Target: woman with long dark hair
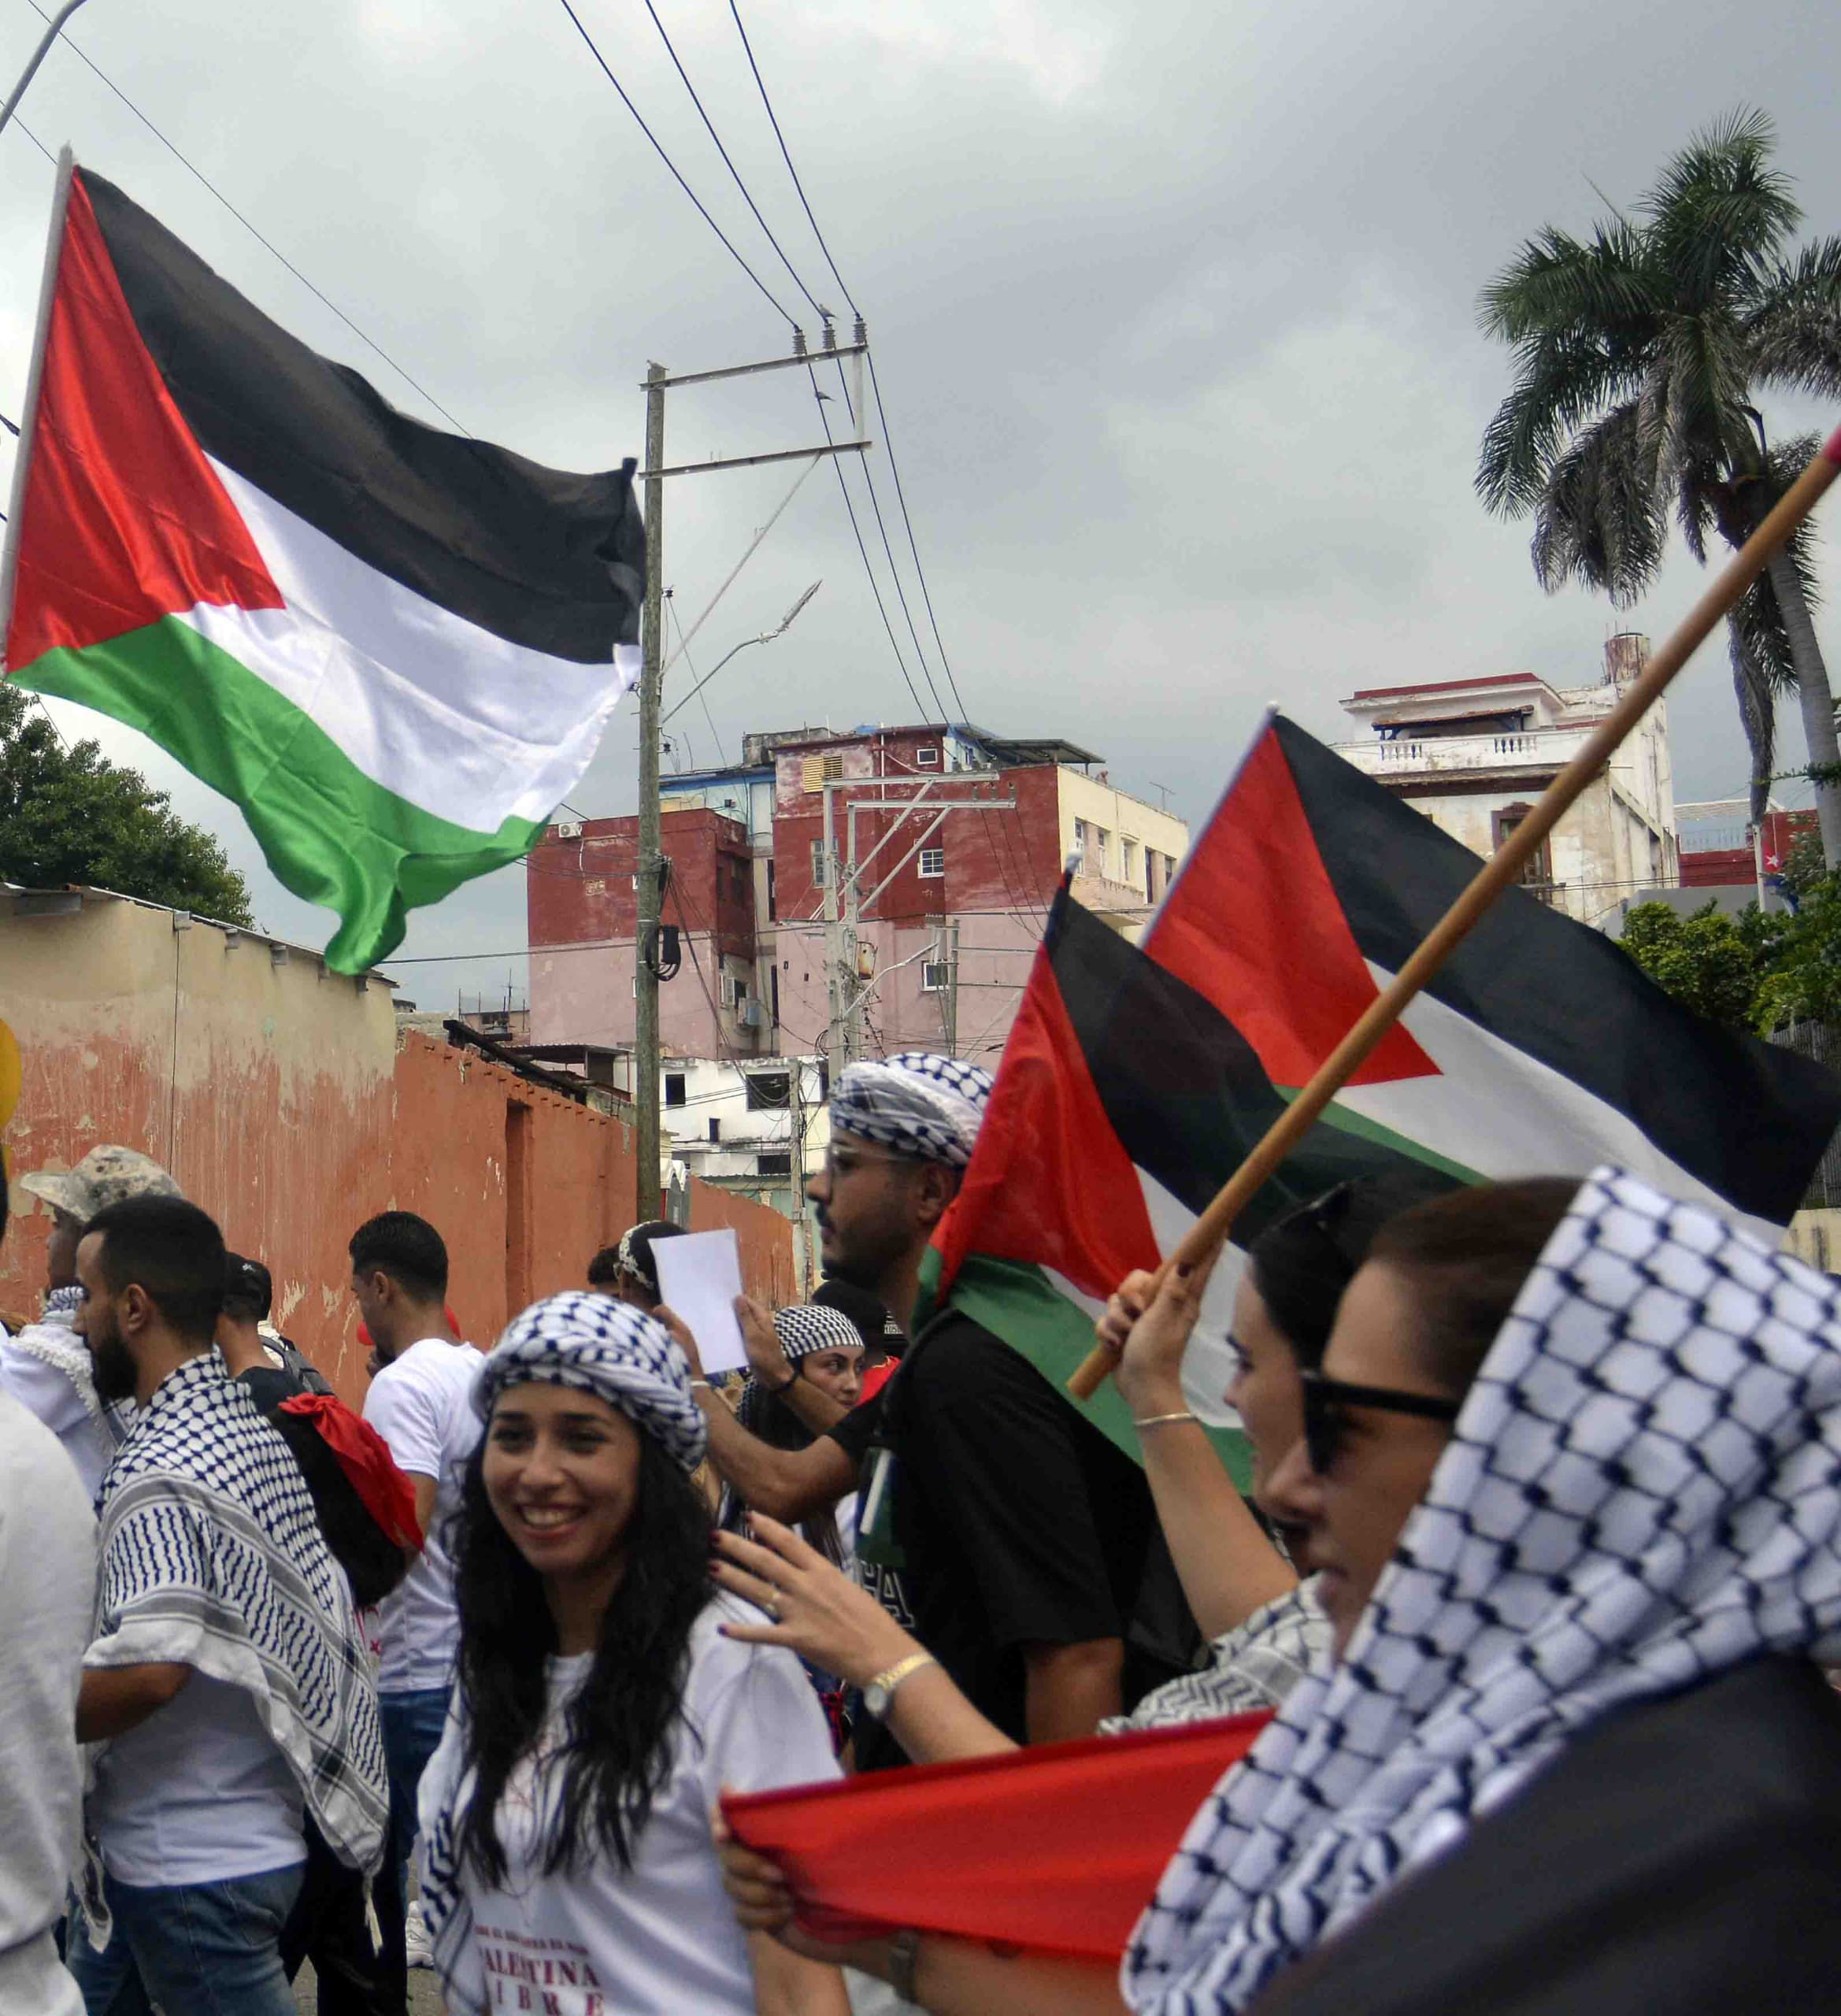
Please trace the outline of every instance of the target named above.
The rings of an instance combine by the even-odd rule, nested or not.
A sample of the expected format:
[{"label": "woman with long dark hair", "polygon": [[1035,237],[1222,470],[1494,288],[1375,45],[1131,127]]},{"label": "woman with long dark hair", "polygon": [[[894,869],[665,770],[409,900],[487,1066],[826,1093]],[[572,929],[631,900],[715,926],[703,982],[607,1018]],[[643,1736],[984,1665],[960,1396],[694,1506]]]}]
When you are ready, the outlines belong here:
[{"label": "woman with long dark hair", "polygon": [[836,1972],[739,1932],[722,1896],[709,1816],[721,1787],[804,1783],[836,1773],[824,1718],[796,1660],[785,1651],[735,1644],[717,1629],[743,1610],[710,1586],[709,1508],[691,1479],[706,1444],[687,1364],[661,1325],[628,1306],[598,1295],[568,1292],[532,1306],[513,1321],[484,1366],[474,1398],[486,1432],[469,1466],[455,1543],[461,1641],[455,1709],[422,1788],[425,1909],[450,2009],[457,2015],[526,2006],[574,2016],[653,2009],[720,2016],[842,2016],[847,2007]]}]

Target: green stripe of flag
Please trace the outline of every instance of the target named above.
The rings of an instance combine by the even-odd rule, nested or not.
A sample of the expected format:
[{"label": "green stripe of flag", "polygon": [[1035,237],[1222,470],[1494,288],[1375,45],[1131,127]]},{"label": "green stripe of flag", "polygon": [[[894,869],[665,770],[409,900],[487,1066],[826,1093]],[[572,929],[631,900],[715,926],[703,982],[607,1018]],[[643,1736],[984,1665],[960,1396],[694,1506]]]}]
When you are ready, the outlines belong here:
[{"label": "green stripe of flag", "polygon": [[409,803],[368,777],[315,722],[235,658],[204,637],[182,617],[172,616],[81,650],[53,650],[12,676],[33,690],[86,705],[146,734],[194,775],[239,806],[276,877],[295,895],[335,910],[343,921],[325,954],[328,967],[348,974],[364,972],[402,943],[407,908],[435,902],[464,881],[518,859],[528,851],[544,822],[509,818],[494,834],[472,831]]},{"label": "green stripe of flag", "polygon": [[[1087,1355],[1095,1341],[1092,1317],[1055,1287],[1039,1267],[972,1254],[965,1258],[953,1284],[949,1303],[1023,1355],[1064,1397],[1131,1458],[1143,1461],[1131,1414],[1113,1380],[1108,1379],[1090,1402],[1077,1403],[1065,1392],[1065,1381]],[[1251,1487],[1251,1449],[1243,1432],[1210,1426],[1206,1430],[1237,1488],[1244,1493]],[[924,1309],[937,1269],[937,1254],[928,1253],[921,1294]]]}]

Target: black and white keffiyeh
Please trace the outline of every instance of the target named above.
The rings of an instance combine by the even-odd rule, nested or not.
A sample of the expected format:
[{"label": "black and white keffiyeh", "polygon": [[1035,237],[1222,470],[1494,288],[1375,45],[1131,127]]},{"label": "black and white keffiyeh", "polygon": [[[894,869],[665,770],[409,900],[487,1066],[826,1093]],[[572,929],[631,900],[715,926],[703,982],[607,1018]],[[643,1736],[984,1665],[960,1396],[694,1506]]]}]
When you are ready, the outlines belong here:
[{"label": "black and white keffiyeh", "polygon": [[101,1568],[87,1667],[172,1662],[246,1690],[302,1790],[308,1812],[337,1855],[354,1867],[375,1869],[382,1855],[389,1789],[370,1662],[344,1577],[332,1559],[294,1456],[213,1350],[186,1362],[159,1386],[112,1463],[99,1495]]},{"label": "black and white keffiyeh", "polygon": [[1465,1403],[1453,1437],[1339,1665],[1302,1682],[1250,1755],[1198,1811],[1135,1932],[1121,1970],[1124,1996],[1134,2010],[1178,2016],[1243,2009],[1285,1965],[1347,1923],[1413,1860],[1442,1849],[1606,1712],[1676,1691],[1767,1652],[1841,1659],[1841,1286],[1694,1206],[1676,1204],[1629,1175],[1605,1169],[1587,1180],[1525,1285]]},{"label": "black and white keffiyeh", "polygon": [[848,1133],[881,1144],[900,1156],[962,1169],[969,1165],[994,1081],[990,1072],[960,1060],[922,1052],[908,1052],[883,1060],[854,1062],[843,1073],[830,1093],[830,1118],[832,1132]]},{"label": "black and white keffiyeh", "polygon": [[500,1392],[524,1382],[558,1384],[595,1395],[626,1414],[688,1473],[702,1462],[707,1443],[707,1426],[691,1389],[688,1362],[663,1324],[629,1305],[591,1292],[568,1291],[532,1304],[513,1319],[491,1354],[473,1391],[474,1406],[482,1419],[489,1419]]}]

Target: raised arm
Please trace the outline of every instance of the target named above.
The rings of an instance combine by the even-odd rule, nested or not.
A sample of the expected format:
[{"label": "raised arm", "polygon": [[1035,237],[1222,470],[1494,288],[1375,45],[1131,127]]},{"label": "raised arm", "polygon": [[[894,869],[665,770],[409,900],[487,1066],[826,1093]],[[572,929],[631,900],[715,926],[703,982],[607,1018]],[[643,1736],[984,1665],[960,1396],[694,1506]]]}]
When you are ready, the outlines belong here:
[{"label": "raised arm", "polygon": [[1139,1429],[1139,1446],[1165,1540],[1197,1625],[1211,1641],[1242,1623],[1253,1611],[1295,1586],[1297,1577],[1260,1528],[1198,1420],[1192,1418],[1181,1381],[1182,1358],[1200,1310],[1212,1266],[1202,1269],[1171,1269],[1153,1299],[1151,1275],[1135,1273],[1121,1284],[1098,1327],[1100,1342],[1121,1353],[1115,1376],[1135,1421],[1157,1423]]},{"label": "raised arm", "polygon": [[768,1312],[761,1305],[745,1296],[737,1299],[735,1306],[751,1371],[761,1384],[791,1408],[794,1413],[815,1435],[823,1435],[843,1418],[848,1409],[798,1374],[798,1368],[787,1359]]}]

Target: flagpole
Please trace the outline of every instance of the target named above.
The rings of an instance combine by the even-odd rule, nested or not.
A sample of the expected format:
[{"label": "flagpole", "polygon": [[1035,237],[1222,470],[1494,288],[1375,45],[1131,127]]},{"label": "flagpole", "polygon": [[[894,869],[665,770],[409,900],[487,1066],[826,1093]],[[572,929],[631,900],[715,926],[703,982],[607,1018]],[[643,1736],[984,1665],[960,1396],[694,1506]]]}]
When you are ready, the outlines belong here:
[{"label": "flagpole", "polygon": [[[1531,811],[1488,860],[1225,1184],[1158,1272],[1159,1280],[1174,1265],[1201,1265],[1223,1244],[1243,1210],[1503,891],[1514,884],[1557,824],[1602,771],[1611,756],[1841,473],[1841,428],[1837,430],[1650,661],[1641,676],[1542,795]],[[1116,1364],[1116,1354],[1098,1345],[1069,1380],[1066,1390],[1076,1399],[1090,1399]]]},{"label": "flagpole", "polygon": [[[43,267],[42,286],[15,458],[4,547],[0,548],[0,654],[10,628],[18,545],[35,427],[36,413],[52,307],[56,291],[69,202],[75,167],[73,153],[67,145],[60,153]],[[5,671],[3,654],[0,655],[0,676]]]}]

